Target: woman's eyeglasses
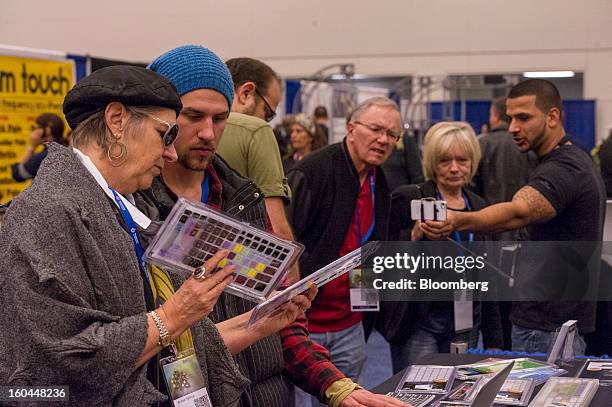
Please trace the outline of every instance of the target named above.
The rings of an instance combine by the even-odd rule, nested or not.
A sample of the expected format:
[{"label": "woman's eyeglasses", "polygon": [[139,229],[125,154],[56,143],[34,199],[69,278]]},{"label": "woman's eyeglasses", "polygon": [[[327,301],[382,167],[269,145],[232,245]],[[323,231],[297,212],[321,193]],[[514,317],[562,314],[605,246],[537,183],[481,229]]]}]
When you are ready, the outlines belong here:
[{"label": "woman's eyeglasses", "polygon": [[167,147],[173,144],[176,139],[178,135],[178,124],[171,124],[149,113],[145,113],[148,117],[166,126],[167,126],[167,130],[161,137],[165,146]]},{"label": "woman's eyeglasses", "polygon": [[161,137],[165,146],[167,147],[173,144],[176,139],[178,135],[178,124],[171,124],[150,113],[137,109],[133,107],[128,108],[135,112],[146,116],[167,127],[167,129]]}]

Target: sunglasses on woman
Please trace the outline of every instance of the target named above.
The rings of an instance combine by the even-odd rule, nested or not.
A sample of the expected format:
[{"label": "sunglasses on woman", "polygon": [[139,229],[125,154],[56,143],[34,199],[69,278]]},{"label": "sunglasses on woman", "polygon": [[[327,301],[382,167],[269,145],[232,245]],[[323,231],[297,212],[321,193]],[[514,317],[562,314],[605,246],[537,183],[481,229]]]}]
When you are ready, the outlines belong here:
[{"label": "sunglasses on woman", "polygon": [[176,139],[178,135],[178,124],[171,124],[149,113],[139,111],[139,112],[156,121],[161,124],[166,125],[167,129],[161,137],[165,146],[167,147],[173,144]]}]

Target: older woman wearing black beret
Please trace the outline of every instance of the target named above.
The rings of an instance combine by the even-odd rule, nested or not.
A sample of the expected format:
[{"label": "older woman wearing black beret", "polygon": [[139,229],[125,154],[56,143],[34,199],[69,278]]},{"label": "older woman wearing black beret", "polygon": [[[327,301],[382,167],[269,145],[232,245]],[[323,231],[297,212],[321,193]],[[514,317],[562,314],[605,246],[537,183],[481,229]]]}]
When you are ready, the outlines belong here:
[{"label": "older woman wearing black beret", "polygon": [[[142,258],[143,248],[159,228],[155,212],[141,202],[135,192],[149,187],[167,161],[177,160],[173,142],[177,135],[176,119],[182,107],[179,95],[169,81],[152,71],[132,66],[114,66],[97,71],[80,81],[68,94],[64,103],[64,112],[73,132],[74,149],[51,143],[48,155],[31,186],[14,200],[7,211],[0,241],[0,297],[4,306],[0,322],[0,384],[12,386],[68,386],[69,405],[149,405],[165,400],[174,385],[185,388],[195,385],[183,376],[166,386],[158,360],[180,352],[193,355],[200,372],[199,386],[214,405],[238,405],[241,394],[248,381],[238,370],[217,328],[207,318],[222,290],[232,281],[232,268],[228,267],[207,278],[196,275],[183,280],[145,264]],[[264,331],[273,331],[293,320],[298,313],[311,304],[302,296],[285,308],[285,313],[263,327]],[[213,269],[227,253],[220,252],[204,265]],[[243,317],[237,317],[233,333],[241,332]]]}]

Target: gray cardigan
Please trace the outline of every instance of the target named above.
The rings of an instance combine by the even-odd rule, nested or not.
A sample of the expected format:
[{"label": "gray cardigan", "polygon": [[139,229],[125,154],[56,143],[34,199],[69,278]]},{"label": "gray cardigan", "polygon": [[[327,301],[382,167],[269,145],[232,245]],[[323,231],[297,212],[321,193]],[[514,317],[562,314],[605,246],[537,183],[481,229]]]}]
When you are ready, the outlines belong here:
[{"label": "gray cardigan", "polygon": [[[144,348],[147,336],[146,308],[142,280],[131,238],[120,225],[111,202],[72,151],[58,145],[50,145],[49,153],[33,183],[14,200],[6,215],[6,222],[0,233],[0,306],[0,385],[68,385],[71,405],[102,405],[135,406],[152,404],[165,398],[146,378],[146,364],[137,369],[134,364]],[[206,319],[193,328],[196,349],[214,406],[237,405],[240,394],[248,382],[238,371],[214,324]]]}]

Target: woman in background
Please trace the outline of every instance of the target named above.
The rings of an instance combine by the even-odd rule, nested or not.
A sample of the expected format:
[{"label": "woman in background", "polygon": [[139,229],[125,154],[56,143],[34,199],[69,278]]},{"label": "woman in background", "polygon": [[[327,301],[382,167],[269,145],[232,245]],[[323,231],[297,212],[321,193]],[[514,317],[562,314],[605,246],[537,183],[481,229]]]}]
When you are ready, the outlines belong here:
[{"label": "woman in background", "polygon": [[283,161],[283,165],[285,174],[296,165],[296,163],[309,154],[325,145],[325,141],[322,136],[319,129],[311,118],[302,113],[294,116],[291,126],[291,145],[287,156]]},{"label": "woman in background", "polygon": [[[18,182],[22,182],[31,179],[35,177],[42,162],[47,155],[47,143],[55,142],[64,146],[68,144],[66,139],[64,139],[64,122],[58,115],[51,113],[43,113],[35,119],[35,128],[30,132],[29,146],[19,162],[11,166],[13,179]],[[36,149],[42,145],[43,150],[35,154]]]}]

